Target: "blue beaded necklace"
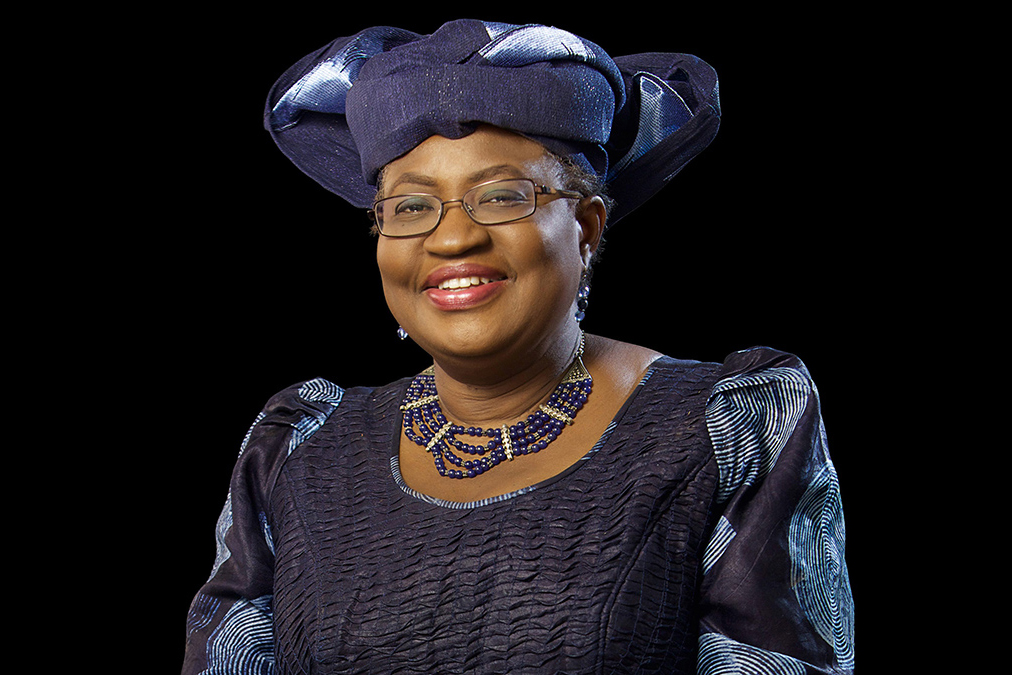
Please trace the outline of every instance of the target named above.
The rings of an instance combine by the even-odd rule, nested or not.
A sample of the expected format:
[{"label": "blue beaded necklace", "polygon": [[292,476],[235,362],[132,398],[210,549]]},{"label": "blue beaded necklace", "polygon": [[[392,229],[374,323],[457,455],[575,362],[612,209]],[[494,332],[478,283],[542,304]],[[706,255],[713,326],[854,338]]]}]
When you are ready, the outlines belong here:
[{"label": "blue beaded necklace", "polygon": [[[592,389],[593,380],[582,361],[584,340],[582,332],[574,359],[548,400],[524,420],[497,428],[465,427],[448,422],[441,409],[435,383],[434,368],[430,367],[412,380],[400,409],[403,415],[403,429],[407,438],[431,453],[438,473],[445,477],[459,479],[476,477],[506,461],[511,461],[518,456],[536,453],[544,449],[559,436],[565,427],[572,424],[576,415],[586,402]],[[483,446],[479,438],[489,438]]]}]

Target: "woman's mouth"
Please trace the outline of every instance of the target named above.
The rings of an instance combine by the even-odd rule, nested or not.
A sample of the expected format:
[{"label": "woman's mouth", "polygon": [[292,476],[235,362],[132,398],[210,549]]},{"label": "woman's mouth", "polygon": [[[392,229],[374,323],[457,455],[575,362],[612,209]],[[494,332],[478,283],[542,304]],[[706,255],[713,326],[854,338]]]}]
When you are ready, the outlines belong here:
[{"label": "woman's mouth", "polygon": [[488,268],[482,269],[444,269],[432,274],[426,283],[425,294],[437,308],[448,310],[468,309],[484,302],[498,293],[506,283],[506,277],[497,271]]}]

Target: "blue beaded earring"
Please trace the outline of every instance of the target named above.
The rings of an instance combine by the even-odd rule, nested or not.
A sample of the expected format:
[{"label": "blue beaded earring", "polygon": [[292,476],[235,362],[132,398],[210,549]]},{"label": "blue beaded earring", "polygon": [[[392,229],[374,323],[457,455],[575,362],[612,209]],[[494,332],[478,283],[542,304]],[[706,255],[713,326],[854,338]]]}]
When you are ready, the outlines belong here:
[{"label": "blue beaded earring", "polygon": [[589,274],[586,268],[582,274],[577,299],[577,310],[575,314],[575,318],[578,324],[585,318],[586,309],[588,305],[588,301],[590,290]]},{"label": "blue beaded earring", "polygon": [[402,341],[408,338],[408,334],[403,327],[399,326],[398,326],[397,333],[398,336]]}]

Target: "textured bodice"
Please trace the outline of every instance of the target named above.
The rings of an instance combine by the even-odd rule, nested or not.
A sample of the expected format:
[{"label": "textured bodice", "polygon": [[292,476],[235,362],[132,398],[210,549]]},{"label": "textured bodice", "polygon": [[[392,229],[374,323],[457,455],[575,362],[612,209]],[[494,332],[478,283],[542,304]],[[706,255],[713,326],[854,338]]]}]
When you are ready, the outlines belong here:
[{"label": "textured bodice", "polygon": [[396,462],[400,418],[398,407],[408,382],[402,381],[381,389],[348,389],[337,412],[287,459],[271,496],[271,527],[276,547],[274,615],[278,673],[460,673],[693,672],[695,665],[697,575],[706,539],[716,517],[710,510],[718,478],[705,425],[704,406],[718,366],[663,360],[659,361],[595,448],[566,472],[522,492],[474,504],[447,503],[414,493],[397,480]]}]

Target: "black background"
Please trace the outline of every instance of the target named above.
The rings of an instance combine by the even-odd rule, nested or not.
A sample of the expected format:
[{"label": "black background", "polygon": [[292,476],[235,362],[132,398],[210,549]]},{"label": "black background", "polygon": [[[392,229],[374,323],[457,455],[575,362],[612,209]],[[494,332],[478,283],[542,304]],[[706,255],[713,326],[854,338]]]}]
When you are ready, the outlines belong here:
[{"label": "black background", "polygon": [[333,39],[382,22],[426,33],[459,16],[557,25],[598,43],[614,55],[651,51],[687,51],[708,61],[719,74],[723,124],[715,140],[659,196],[611,230],[596,270],[585,330],[639,344],[679,357],[719,362],[732,351],[760,344],[795,353],[806,363],[819,388],[830,446],[840,477],[847,520],[847,552],[857,609],[857,659],[873,655],[885,618],[875,608],[880,588],[873,564],[887,538],[878,514],[890,508],[894,442],[886,433],[891,365],[902,359],[903,337],[895,328],[910,306],[895,300],[904,293],[893,264],[898,232],[887,223],[870,114],[893,67],[875,30],[836,14],[731,10],[718,6],[660,16],[655,9],[620,15],[557,7],[531,12],[444,6],[439,8],[365,10],[354,19],[339,9],[294,8],[257,15],[222,10],[152,15],[127,35],[111,31],[99,48],[108,66],[96,70],[92,90],[107,94],[97,117],[118,122],[93,126],[88,137],[107,170],[88,196],[114,215],[91,235],[106,252],[89,271],[87,289],[68,287],[99,323],[82,375],[102,381],[100,410],[80,431],[107,439],[108,452],[80,478],[92,498],[108,508],[98,547],[120,552],[107,565],[109,597],[138,596],[153,605],[135,640],[159,656],[150,671],[178,672],[188,604],[209,573],[214,557],[214,529],[240,442],[259,409],[274,392],[318,375],[345,386],[382,384],[424,368],[428,360],[411,342],[399,342],[382,297],[367,218],[305,177],[278,152],[262,124],[263,99],[274,80],[300,57]]}]

